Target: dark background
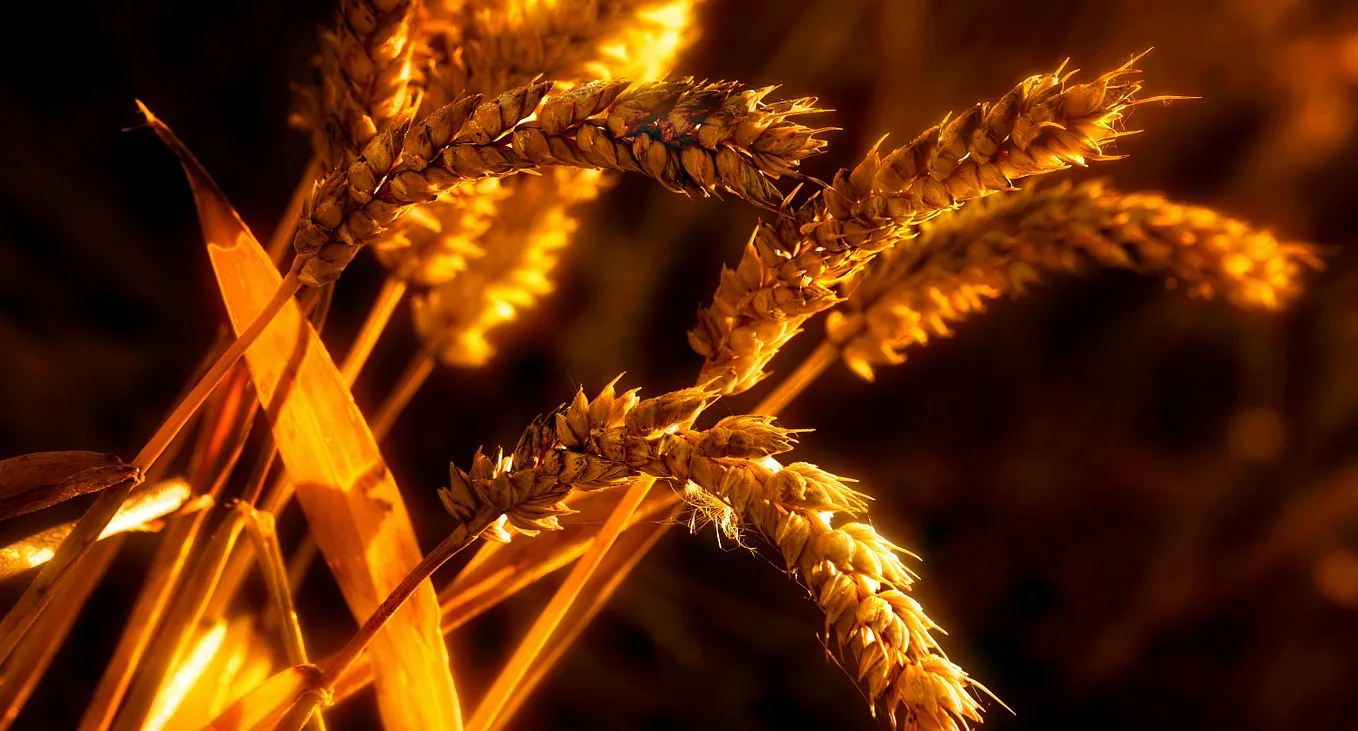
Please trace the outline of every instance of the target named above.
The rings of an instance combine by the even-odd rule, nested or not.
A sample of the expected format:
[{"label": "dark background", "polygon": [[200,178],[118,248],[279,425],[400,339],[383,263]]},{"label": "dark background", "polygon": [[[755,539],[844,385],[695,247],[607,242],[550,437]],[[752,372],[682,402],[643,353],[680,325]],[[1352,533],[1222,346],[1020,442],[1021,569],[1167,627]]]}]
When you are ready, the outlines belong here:
[{"label": "dark background", "polygon": [[[1131,124],[1147,131],[1118,145],[1131,158],[1097,168],[1125,190],[1156,189],[1328,247],[1331,264],[1294,308],[1279,315],[1241,313],[1222,303],[1194,301],[1123,272],[1048,281],[1023,300],[1005,300],[868,384],[836,367],[784,415],[788,425],[811,427],[798,457],[863,481],[880,531],[920,554],[918,596],[949,635],[948,653],[1016,711],[1013,717],[989,701],[986,728],[1350,728],[1358,709],[1358,262],[1353,251],[1354,172],[1358,165],[1358,7],[1301,0],[1075,3],[710,0],[698,12],[702,34],[675,72],[783,85],[783,96],[817,95],[833,113],[832,153],[807,165],[820,178],[853,161],[884,131],[899,144],[944,116],[1064,60],[1097,75],[1147,47],[1148,92],[1203,96],[1202,100],[1139,109]],[[76,2],[44,8],[37,24],[11,23],[0,51],[0,457],[53,448],[136,453],[213,339],[222,316],[188,191],[173,157],[139,122],[132,99],[141,99],[184,138],[262,239],[270,233],[309,154],[307,137],[286,127],[290,82],[304,80],[328,2]],[[699,365],[683,337],[698,303],[709,299],[721,262],[735,262],[757,213],[738,202],[691,201],[630,178],[589,211],[551,302],[500,336],[501,356],[483,371],[438,372],[383,447],[428,547],[447,526],[433,491],[480,444],[512,444],[532,416],[621,372],[651,393],[688,384]],[[881,728],[818,642],[819,612],[767,559],[675,530],[645,562],[517,720],[514,728]],[[131,540],[18,721],[23,728],[73,727],[121,628],[155,539]],[[453,637],[463,700],[472,705],[546,596],[546,585]],[[338,286],[327,340],[345,347],[383,275],[365,255]],[[335,647],[351,630],[332,582],[315,572],[298,599],[313,645]],[[415,346],[404,307],[355,393],[364,408],[380,400]],[[368,695],[332,710],[332,728],[369,727],[376,717]],[[80,511],[80,502],[0,526],[5,541]],[[788,372],[821,334],[816,322],[773,368]],[[18,578],[0,587],[7,603],[23,589]],[[753,406],[757,392],[731,402],[731,409]]]}]

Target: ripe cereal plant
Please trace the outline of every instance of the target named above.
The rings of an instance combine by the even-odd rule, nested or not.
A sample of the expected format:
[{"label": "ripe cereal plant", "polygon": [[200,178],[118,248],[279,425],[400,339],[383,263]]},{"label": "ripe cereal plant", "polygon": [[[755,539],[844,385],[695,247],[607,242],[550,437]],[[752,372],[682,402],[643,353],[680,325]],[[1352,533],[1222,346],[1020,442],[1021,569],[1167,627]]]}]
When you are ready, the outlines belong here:
[{"label": "ripe cereal plant", "polygon": [[[325,709],[373,685],[384,728],[501,729],[668,527],[712,523],[738,543],[760,537],[823,614],[822,640],[876,715],[893,728],[954,730],[982,722],[985,707],[1004,704],[948,656],[913,588],[912,555],[874,528],[868,495],[886,493],[789,457],[803,431],[775,418],[838,359],[865,380],[983,310],[986,300],[1023,294],[1039,275],[1115,267],[1158,278],[1196,297],[1219,297],[1240,309],[1280,310],[1301,293],[1303,274],[1321,266],[1316,251],[1214,211],[1149,193],[1122,193],[1106,182],[1044,183],[1038,176],[1117,160],[1135,107],[1183,97],[1144,95],[1138,59],[1096,75],[1057,67],[945,119],[897,148],[880,138],[851,169],[815,169],[837,128],[856,125],[804,98],[783,98],[778,89],[681,75],[697,0],[341,0],[321,38],[312,81],[298,85],[293,125],[311,134],[314,159],[274,240],[292,242],[294,258],[281,272],[188,148],[144,105],[145,123],[181,158],[232,329],[146,446],[131,462],[96,452],[38,453],[0,461],[0,509],[6,519],[99,491],[84,517],[0,548],[0,577],[44,567],[0,625],[1,726],[12,724],[130,530],[159,530],[161,545],[80,728],[326,728]],[[444,540],[422,551],[407,506],[377,446],[438,366],[493,368],[498,330],[552,295],[554,267],[580,228],[577,220],[608,187],[653,184],[689,197],[749,206],[760,217],[733,267],[722,270],[686,338],[702,362],[688,387],[647,396],[618,379],[541,413],[512,448],[455,460],[437,494],[448,515]],[[568,574],[469,714],[449,663],[445,634],[567,564]],[[365,248],[387,272],[353,346],[335,358],[319,338],[336,281]],[[381,404],[365,418],[349,392],[407,294],[420,346]],[[342,644],[298,618],[293,593],[319,554],[359,628]],[[749,411],[711,419],[712,405],[755,388],[786,344],[824,314],[825,339]],[[286,557],[274,522],[295,496],[307,520],[299,549]],[[479,549],[459,577],[436,592],[433,572],[473,543]],[[266,600],[239,591],[257,565]],[[260,411],[273,429],[249,439]]]}]

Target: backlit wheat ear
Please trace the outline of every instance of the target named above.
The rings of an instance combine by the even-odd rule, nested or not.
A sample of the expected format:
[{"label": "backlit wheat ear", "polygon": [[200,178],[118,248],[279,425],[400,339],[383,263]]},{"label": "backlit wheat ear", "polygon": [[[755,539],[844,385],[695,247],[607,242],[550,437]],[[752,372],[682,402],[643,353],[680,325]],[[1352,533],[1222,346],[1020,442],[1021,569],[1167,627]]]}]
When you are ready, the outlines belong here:
[{"label": "backlit wheat ear", "polygon": [[431,111],[467,93],[496,94],[531,82],[540,76],[566,82],[625,79],[641,82],[656,81],[672,71],[677,53],[693,35],[690,25],[695,0],[559,0],[549,3],[516,0],[505,2],[430,3],[423,29],[429,35],[419,68],[427,70],[424,110]]},{"label": "backlit wheat ear", "polygon": [[411,57],[415,42],[414,25],[420,0],[338,0],[334,27],[322,32],[321,51],[316,60],[318,86],[299,90],[298,108],[292,119],[293,125],[313,132],[315,150],[329,168],[351,162],[372,139],[409,106],[408,86],[411,75]]},{"label": "backlit wheat ear", "polygon": [[841,301],[833,285],[860,272],[876,254],[917,233],[918,225],[971,199],[1014,188],[1011,180],[1105,159],[1104,146],[1120,134],[1113,127],[1137,101],[1132,98],[1141,89],[1129,64],[1085,84],[1069,84],[1071,76],[1041,75],[1027,79],[995,103],[980,103],[955,118],[927,131],[911,143],[882,156],[874,148],[854,170],[840,170],[831,186],[798,207],[790,216],[757,227],[736,269],[724,271],[711,306],[701,310],[689,338],[693,349],[705,358],[703,380],[718,379],[724,391],[736,393],[749,389],[765,376],[764,366],[809,317]]},{"label": "backlit wheat ear", "polygon": [[[646,0],[600,3],[590,0],[565,0],[554,3],[463,3],[460,7],[426,6],[421,28],[428,34],[422,50],[428,70],[422,109],[433,110],[466,93],[494,95],[544,76],[569,85],[600,79],[622,78],[644,82],[656,80],[671,66],[688,33],[691,0]],[[560,248],[570,241],[565,232],[576,227],[570,209],[591,198],[614,178],[601,178],[596,171],[559,169],[553,174],[534,178],[490,179],[454,190],[395,223],[390,232],[373,243],[376,256],[397,276],[419,286],[438,286],[470,267],[470,292],[499,291],[495,298],[473,295],[483,313],[505,310],[491,299],[521,308],[542,294],[548,267],[530,252]],[[495,251],[507,245],[516,253],[500,259],[480,257],[480,251]],[[454,322],[473,323],[486,317],[465,311],[453,315]],[[497,242],[480,241],[492,226],[510,230],[492,233]],[[532,241],[511,241],[511,236],[531,234]],[[515,190],[520,186],[532,189],[521,194]],[[522,271],[512,264],[516,260],[524,264]],[[482,336],[489,325],[477,328]]]},{"label": "backlit wheat ear", "polygon": [[[512,455],[491,457],[478,452],[467,472],[452,466],[449,485],[439,495],[452,517],[467,525],[492,510],[507,515],[507,526],[528,534],[559,527],[558,519],[571,511],[561,502],[572,489],[598,489],[619,485],[643,474],[692,485],[720,501],[740,520],[751,524],[780,550],[788,566],[826,614],[826,635],[858,666],[855,673],[872,705],[906,728],[952,729],[980,719],[980,707],[968,689],[975,684],[943,655],[929,632],[936,627],[905,592],[913,581],[896,548],[864,523],[835,524],[835,515],[866,517],[867,500],[834,476],[806,463],[780,465],[773,456],[791,450],[797,435],[763,416],[729,416],[707,431],[684,429],[712,400],[711,391],[687,389],[639,402],[632,391],[617,397],[611,384],[592,402],[580,391],[570,405],[539,419],[525,432]],[[489,539],[509,540],[502,526],[482,534]]]},{"label": "backlit wheat ear", "polygon": [[570,214],[577,205],[596,197],[600,172],[558,168],[544,171],[542,176],[524,176],[505,188],[502,203],[505,213],[498,224],[478,238],[481,253],[469,262],[464,271],[434,289],[416,296],[412,303],[415,328],[426,348],[447,365],[474,368],[485,364],[495,352],[488,337],[489,331],[514,319],[519,311],[532,307],[538,299],[552,292],[551,275],[560,251],[578,226]]},{"label": "backlit wheat ear", "polygon": [[1078,272],[1096,266],[1123,268],[1166,279],[1196,296],[1219,295],[1241,308],[1277,309],[1300,293],[1302,271],[1321,266],[1313,246],[1280,242],[1272,235],[1207,208],[1178,204],[1152,193],[1122,194],[1102,182],[1029,189],[979,202],[956,214],[925,225],[922,236],[899,245],[877,262],[854,290],[845,307],[832,313],[826,324],[829,340],[840,348],[845,364],[870,381],[875,365],[902,363],[904,349],[950,333],[949,324],[983,308],[985,299],[1019,293],[1043,271]]},{"label": "backlit wheat ear", "polygon": [[824,147],[814,131],[787,118],[815,110],[808,99],[763,104],[768,89],[745,89],[733,83],[709,83],[686,80],[643,84],[623,95],[627,82],[590,83],[549,98],[532,123],[524,123],[550,87],[544,83],[514,89],[480,105],[474,96],[442,108],[411,127],[401,126],[375,136],[354,164],[327,177],[308,200],[294,242],[303,282],[314,285],[333,281],[361,247],[374,240],[401,214],[469,181],[555,165],[643,173],[676,192],[708,194],[722,189],[761,205],[775,206],[783,197],[769,180],[793,171],[802,160]]}]

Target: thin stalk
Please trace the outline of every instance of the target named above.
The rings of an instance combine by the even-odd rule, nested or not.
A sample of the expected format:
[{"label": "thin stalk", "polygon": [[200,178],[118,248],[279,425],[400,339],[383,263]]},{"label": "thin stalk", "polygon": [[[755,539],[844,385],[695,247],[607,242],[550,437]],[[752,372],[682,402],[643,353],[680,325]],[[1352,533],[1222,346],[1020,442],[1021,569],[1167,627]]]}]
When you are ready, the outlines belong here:
[{"label": "thin stalk", "polygon": [[102,542],[90,552],[85,569],[58,590],[53,610],[45,613],[35,624],[29,636],[31,641],[26,643],[13,654],[9,661],[17,668],[22,668],[24,672],[16,674],[5,672],[6,676],[14,677],[16,682],[0,685],[0,708],[4,708],[0,720],[0,731],[7,731],[13,724],[57,652],[61,647],[92,592],[103,578],[113,558],[121,547],[126,535],[121,534]]},{"label": "thin stalk", "polygon": [[[539,656],[552,640],[554,634],[624,528],[656,479],[650,476],[644,476],[633,483],[600,530],[589,550],[555,593],[494,683],[468,724],[468,731],[490,731],[508,720],[506,711],[511,708],[512,698],[523,692],[523,684],[533,667],[555,662],[555,658],[539,661]],[[807,388],[837,357],[837,348],[823,341],[800,365],[756,406],[753,413],[775,415]],[[576,614],[576,620],[565,627],[565,634],[572,638],[578,636],[597,611],[587,611]],[[622,566],[616,580],[606,584],[594,598],[599,607],[637,562]],[[564,653],[567,642],[562,639],[555,657]],[[643,555],[653,542],[638,551]],[[546,667],[537,671],[539,676],[545,675]],[[657,539],[664,530],[662,526],[657,532]]]},{"label": "thin stalk", "polygon": [[[288,579],[272,515],[256,510],[246,503],[239,503],[236,509],[242,516],[264,576],[267,590],[272,600],[276,624],[280,631],[287,660],[293,666],[310,664],[298,617],[289,587]],[[326,727],[321,712],[312,715],[309,725],[313,731],[325,731]]]},{"label": "thin stalk", "polygon": [[785,378],[756,405],[754,413],[758,414],[775,415],[783,410],[821,375],[839,356],[839,349],[828,340],[824,340],[802,361],[796,369]]},{"label": "thin stalk", "polygon": [[501,731],[555,665],[579,637],[631,571],[665,533],[669,523],[633,523],[605,557],[606,564],[585,587],[582,595],[588,598],[587,606],[581,608],[578,603],[573,609],[575,613],[567,615],[560,631],[553,636],[538,662],[533,663],[497,719],[490,727],[490,731]]},{"label": "thin stalk", "polygon": [[[457,585],[462,575],[439,591],[442,615],[442,630],[445,636],[547,575],[575,561],[586,551],[593,540],[593,536],[588,536],[553,553],[549,558],[521,565],[511,565],[486,576],[475,584],[464,587]],[[349,670],[335,686],[335,702],[339,703],[367,687],[374,680],[371,666],[365,656]],[[664,498],[647,503],[635,513],[632,525],[620,540],[628,539],[641,523],[669,515],[679,500],[674,494],[667,494]],[[619,552],[615,550],[607,555],[613,559]],[[650,531],[654,526],[646,525],[645,530]],[[508,544],[483,544],[501,546]]]},{"label": "thin stalk", "polygon": [[646,496],[655,481],[654,476],[644,475],[631,485],[586,552],[573,568],[565,581],[539,616],[467,724],[468,731],[483,731],[488,730],[508,704],[516,686],[528,672],[530,666],[544,648],[582,589]]},{"label": "thin stalk", "polygon": [[366,363],[378,339],[385,329],[394,311],[405,295],[407,288],[406,281],[394,275],[389,275],[384,282],[380,291],[346,356],[340,370],[342,377],[351,388],[361,370]]},{"label": "thin stalk", "polygon": [[419,563],[384,600],[350,641],[328,661],[314,687],[300,697],[277,727],[280,731],[297,731],[303,727],[321,701],[329,697],[336,683],[358,658],[390,619],[403,605],[410,595],[442,565],[473,542],[486,528],[499,519],[501,512],[486,511],[477,515],[469,522],[460,525]]},{"label": "thin stalk", "polygon": [[301,287],[297,272],[293,269],[282,281],[269,301],[251,323],[222,355],[174,410],[131,463],[144,471],[149,468],[230,369],[271,323],[276,315]]},{"label": "thin stalk", "polygon": [[[182,586],[184,571],[202,535],[209,510],[199,510],[193,514],[173,517],[144,580],[143,587],[116,649],[82,718],[80,731],[103,731],[111,724],[155,631],[159,627],[174,592]],[[206,420],[212,427],[203,429],[190,464],[191,485],[200,485],[212,475],[212,482],[199,498],[215,504],[239,461],[259,407],[247,370],[239,367],[233,387],[217,399]],[[231,450],[218,466],[217,457],[228,443]],[[227,437],[234,433],[235,440],[227,443]]]},{"label": "thin stalk", "polygon": [[162,682],[181,661],[194,630],[198,627],[204,615],[207,601],[219,579],[231,549],[244,526],[244,521],[234,512],[224,519],[208,543],[190,575],[192,579],[177,598],[172,609],[166,616],[166,625],[159,630],[157,637],[140,668],[140,672],[121,714],[117,718],[115,728],[127,731],[141,728],[153,704]]},{"label": "thin stalk", "polygon": [[414,357],[383,404],[379,408],[375,416],[370,422],[374,436],[380,441],[390,430],[399,416],[433,371],[435,361],[433,356],[429,351],[422,349]]},{"label": "thin stalk", "polygon": [[171,520],[146,576],[145,588],[138,598],[114,653],[105,670],[78,727],[79,731],[102,731],[109,727],[151,640],[154,630],[159,626],[190,557],[194,535],[200,532],[208,511],[200,510],[191,515],[177,516]]}]

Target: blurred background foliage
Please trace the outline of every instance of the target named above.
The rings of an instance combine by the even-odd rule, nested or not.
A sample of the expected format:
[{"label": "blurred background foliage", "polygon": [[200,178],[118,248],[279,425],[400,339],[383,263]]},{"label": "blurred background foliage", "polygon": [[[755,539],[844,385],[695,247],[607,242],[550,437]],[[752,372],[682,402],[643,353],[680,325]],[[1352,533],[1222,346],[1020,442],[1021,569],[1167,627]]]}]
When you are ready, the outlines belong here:
[{"label": "blurred background foliage", "polygon": [[[951,111],[1003,93],[1022,77],[1071,62],[1096,74],[1148,47],[1147,92],[1203,96],[1203,100],[1140,108],[1131,123],[1147,132],[1119,143],[1129,159],[1097,168],[1124,190],[1156,189],[1327,247],[1330,264],[1296,306],[1280,315],[1244,314],[1223,303],[1195,301],[1124,272],[1046,281],[1023,300],[1004,300],[869,384],[836,367],[786,413],[786,424],[813,428],[798,456],[863,481],[879,530],[923,556],[918,594],[949,634],[949,654],[1016,711],[1013,717],[993,704],[985,728],[1342,728],[1358,716],[1358,334],[1358,260],[1352,179],[1358,158],[1358,6],[1332,0],[1223,0],[1001,3],[888,0],[709,0],[699,9],[701,36],[674,72],[782,86],[784,96],[816,95],[832,110],[831,152],[806,168],[825,179],[889,131],[900,144]],[[190,145],[262,239],[270,233],[310,152],[306,136],[286,128],[290,82],[304,79],[328,1],[211,3],[74,1],[33,32],[12,26],[0,57],[0,453],[79,448],[133,454],[170,404],[223,321],[187,188],[172,156],[138,121],[132,99],[142,99]],[[632,178],[593,206],[559,272],[559,293],[510,329],[489,369],[436,373],[384,446],[426,546],[447,524],[435,496],[450,459],[465,460],[479,444],[511,444],[532,416],[621,372],[651,393],[688,384],[700,363],[684,339],[698,303],[710,298],[721,263],[735,262],[758,213],[740,202],[691,201]],[[818,644],[819,611],[762,556],[677,530],[646,560],[514,724],[516,728],[877,728],[852,685]],[[115,643],[154,541],[131,540],[18,723],[25,728],[71,728]],[[550,581],[455,635],[452,648],[464,698],[477,698],[551,589]],[[314,647],[337,646],[354,628],[328,575],[315,570],[298,600]],[[325,338],[345,348],[383,275],[366,255],[339,284]],[[360,407],[375,406],[416,347],[407,316],[400,315],[355,391]],[[0,525],[4,541],[80,511],[82,501]],[[331,728],[365,728],[376,719],[367,697],[333,710]],[[822,334],[817,321],[773,367],[785,374]],[[733,413],[752,406],[761,390],[728,404]],[[0,586],[8,604],[23,580]],[[285,518],[285,548],[299,536]]]}]

